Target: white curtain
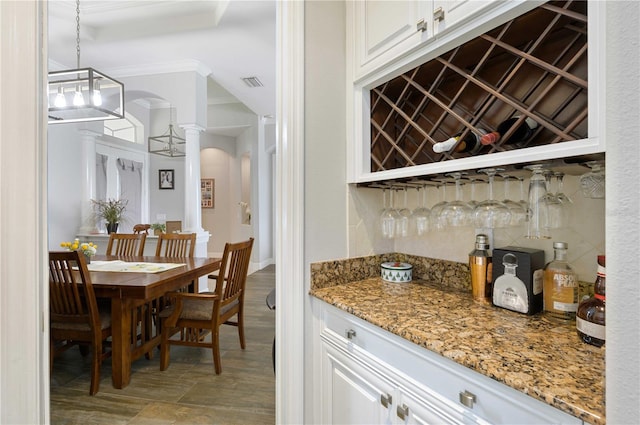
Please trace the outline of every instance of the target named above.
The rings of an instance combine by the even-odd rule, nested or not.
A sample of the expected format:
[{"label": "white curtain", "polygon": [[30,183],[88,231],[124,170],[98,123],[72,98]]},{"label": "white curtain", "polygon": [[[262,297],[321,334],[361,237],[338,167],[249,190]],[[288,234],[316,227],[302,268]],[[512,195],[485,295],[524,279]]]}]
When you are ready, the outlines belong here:
[{"label": "white curtain", "polygon": [[125,225],[121,232],[127,232],[136,224],[142,223],[141,211],[142,189],[142,172],[143,164],[135,161],[119,158],[117,159],[117,167],[119,175],[120,185],[120,199],[127,199],[127,204],[125,214]]}]

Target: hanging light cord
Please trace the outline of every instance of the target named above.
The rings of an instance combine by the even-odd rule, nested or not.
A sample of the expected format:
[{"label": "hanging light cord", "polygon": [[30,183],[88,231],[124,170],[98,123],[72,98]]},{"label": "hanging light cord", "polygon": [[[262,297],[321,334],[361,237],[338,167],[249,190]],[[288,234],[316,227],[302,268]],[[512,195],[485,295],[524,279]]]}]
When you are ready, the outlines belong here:
[{"label": "hanging light cord", "polygon": [[80,0],[76,0],[76,41],[77,63],[77,69],[81,68],[80,67]]}]

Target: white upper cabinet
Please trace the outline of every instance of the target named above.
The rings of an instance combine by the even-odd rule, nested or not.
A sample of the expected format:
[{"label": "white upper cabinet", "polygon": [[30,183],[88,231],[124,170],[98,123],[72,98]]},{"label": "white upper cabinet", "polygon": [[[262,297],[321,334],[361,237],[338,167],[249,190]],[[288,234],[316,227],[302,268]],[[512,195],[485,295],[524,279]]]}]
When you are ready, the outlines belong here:
[{"label": "white upper cabinet", "polygon": [[494,0],[462,0],[458,1],[426,0],[377,0],[373,1],[347,1],[347,29],[352,49],[354,78],[359,78],[389,63],[395,59],[429,41],[432,37],[452,29],[458,24],[470,18],[477,11],[498,2]]},{"label": "white upper cabinet", "polygon": [[[605,26],[602,2],[549,3],[537,1],[449,1],[435,0],[425,2],[397,1],[347,2],[347,68],[348,81],[347,109],[348,183],[363,183],[412,177],[604,153],[606,144],[600,134],[605,107],[602,85],[602,50]],[[433,145],[459,134],[461,138],[496,131],[500,123],[516,117],[518,123],[533,120],[538,126],[529,139],[509,144],[511,132],[505,133],[503,138],[469,152],[456,145],[448,152],[433,151]],[[420,31],[417,24],[422,19],[427,25]]]}]

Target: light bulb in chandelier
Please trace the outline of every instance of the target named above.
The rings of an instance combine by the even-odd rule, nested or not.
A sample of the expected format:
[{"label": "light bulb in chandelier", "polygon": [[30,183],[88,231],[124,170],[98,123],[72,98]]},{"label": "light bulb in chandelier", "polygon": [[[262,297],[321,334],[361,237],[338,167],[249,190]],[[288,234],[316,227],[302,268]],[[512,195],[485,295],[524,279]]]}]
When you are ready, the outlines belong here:
[{"label": "light bulb in chandelier", "polygon": [[84,106],[85,102],[84,97],[81,91],[81,85],[77,83],[76,88],[76,89],[73,100],[73,105],[76,106]]},{"label": "light bulb in chandelier", "polygon": [[64,107],[67,105],[66,100],[64,93],[63,87],[60,85],[57,92],[54,103],[55,107]]},{"label": "light bulb in chandelier", "polygon": [[99,80],[96,80],[94,84],[93,93],[92,104],[95,106],[101,106],[102,104],[102,99],[100,89]]}]

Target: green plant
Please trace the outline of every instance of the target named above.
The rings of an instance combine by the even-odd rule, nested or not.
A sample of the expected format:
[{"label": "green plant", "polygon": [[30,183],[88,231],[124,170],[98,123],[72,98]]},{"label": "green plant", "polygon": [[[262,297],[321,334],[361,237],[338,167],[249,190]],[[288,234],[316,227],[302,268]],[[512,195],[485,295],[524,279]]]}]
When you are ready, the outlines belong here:
[{"label": "green plant", "polygon": [[166,225],[163,223],[154,223],[150,225],[150,228],[155,231],[158,230],[164,232],[166,232]]},{"label": "green plant", "polygon": [[108,223],[113,224],[121,222],[124,218],[124,214],[128,201],[126,200],[106,199],[108,200],[92,200],[94,207],[97,216],[103,219]]}]

